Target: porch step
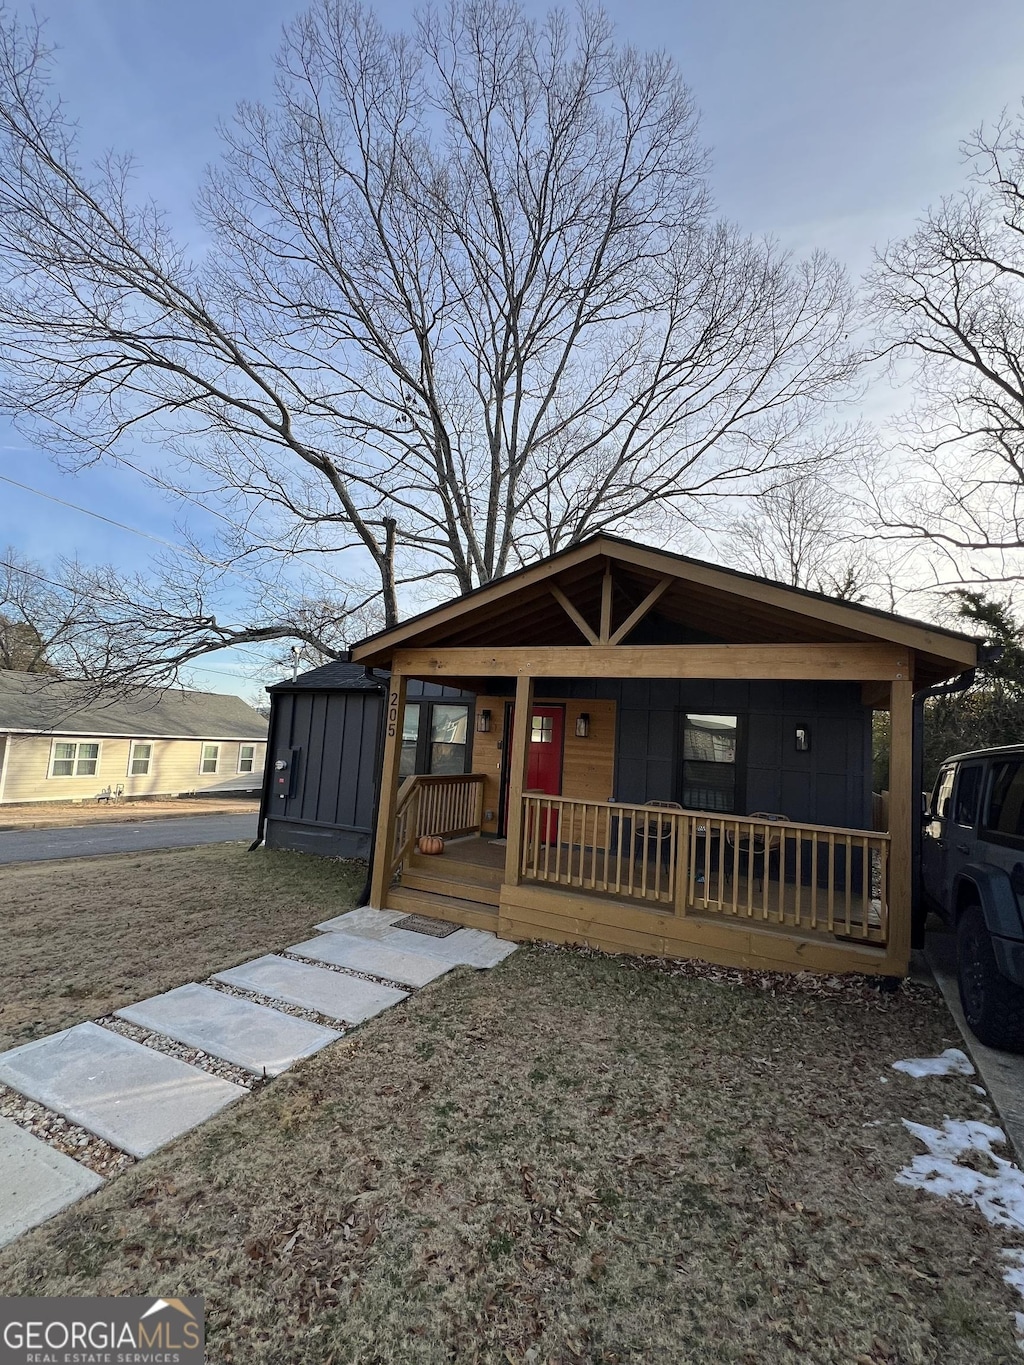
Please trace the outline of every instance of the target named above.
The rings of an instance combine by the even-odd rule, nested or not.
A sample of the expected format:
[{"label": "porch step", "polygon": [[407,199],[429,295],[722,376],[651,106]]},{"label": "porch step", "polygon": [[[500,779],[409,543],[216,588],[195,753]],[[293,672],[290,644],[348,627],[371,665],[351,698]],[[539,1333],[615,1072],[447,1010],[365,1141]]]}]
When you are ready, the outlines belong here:
[{"label": "porch step", "polygon": [[463,879],[461,871],[438,867],[436,871],[426,872],[415,866],[403,871],[400,886],[404,889],[420,891],[451,898],[455,892],[460,899],[496,908],[500,899],[500,885],[482,885]]},{"label": "porch step", "polygon": [[441,879],[453,884],[499,888],[503,879],[504,859],[499,866],[491,866],[482,862],[459,858],[455,852],[447,852],[434,856],[412,853],[407,862],[408,869],[435,880]]},{"label": "porch step", "polygon": [[418,914],[445,920],[467,927],[495,931],[497,919],[497,908],[460,898],[410,889],[403,885],[392,888],[387,895],[386,908],[390,910],[401,910],[410,914]]}]

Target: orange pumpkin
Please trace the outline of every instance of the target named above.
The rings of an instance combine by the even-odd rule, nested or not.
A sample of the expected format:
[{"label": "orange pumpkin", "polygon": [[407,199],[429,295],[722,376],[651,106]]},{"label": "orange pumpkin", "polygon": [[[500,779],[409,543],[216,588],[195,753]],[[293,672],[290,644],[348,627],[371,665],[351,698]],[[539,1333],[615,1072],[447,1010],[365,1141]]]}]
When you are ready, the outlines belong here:
[{"label": "orange pumpkin", "polygon": [[419,837],[417,846],[420,853],[426,855],[438,855],[443,853],[444,849],[444,839],[437,835],[424,835]]}]

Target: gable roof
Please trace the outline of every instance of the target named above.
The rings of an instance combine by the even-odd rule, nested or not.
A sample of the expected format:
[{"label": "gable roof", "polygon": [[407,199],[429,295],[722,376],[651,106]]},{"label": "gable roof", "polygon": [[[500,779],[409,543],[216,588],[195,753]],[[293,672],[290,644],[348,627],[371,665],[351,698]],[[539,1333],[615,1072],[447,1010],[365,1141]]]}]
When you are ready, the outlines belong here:
[{"label": "gable roof", "polygon": [[382,691],[386,685],[386,680],[368,677],[364,665],[351,663],[338,659],[299,675],[294,680],[290,679],[269,686],[266,690],[271,693],[312,690],[321,691]]},{"label": "gable roof", "polygon": [[263,740],[267,737],[268,721],[237,696],[145,687],[125,696],[99,696],[94,685],[56,680],[43,675],[0,671],[0,733],[43,733],[106,737]]},{"label": "gable roof", "polygon": [[602,533],[361,642],[350,651],[355,662],[384,668],[398,648],[580,645],[588,642],[551,593],[556,585],[595,629],[600,616],[602,582],[606,565],[615,566],[614,624],[618,626],[663,578],[671,581],[654,609],[659,617],[694,634],[694,638],[723,643],[890,643],[916,651],[916,686],[924,687],[975,665],[978,641],[974,637],[864,606]]}]

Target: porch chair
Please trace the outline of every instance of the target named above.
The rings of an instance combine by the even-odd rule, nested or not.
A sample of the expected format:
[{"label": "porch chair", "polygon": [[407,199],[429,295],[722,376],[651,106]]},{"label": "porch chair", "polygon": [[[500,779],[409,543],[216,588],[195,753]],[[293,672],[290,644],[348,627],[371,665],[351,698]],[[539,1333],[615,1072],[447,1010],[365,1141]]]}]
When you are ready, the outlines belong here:
[{"label": "porch chair", "polygon": [[[782,831],[767,831],[756,831],[751,838],[740,836],[737,840],[737,831],[733,828],[726,828],[726,839],[729,849],[738,848],[740,856],[747,859],[748,875],[755,875],[759,890],[763,889],[766,860],[770,877],[772,857],[780,854],[782,842]],[[776,822],[787,823],[790,817],[779,813],[756,811],[743,818],[768,823]],[[733,857],[729,855],[726,859],[726,879],[731,880],[732,875]]]},{"label": "porch chair", "polygon": [[[634,861],[645,856],[645,851],[649,850],[652,843],[656,843],[661,863],[667,870],[671,849],[672,820],[653,815],[642,821],[634,831]],[[684,809],[680,803],[673,801],[651,800],[644,804],[663,810],[680,811]]]}]

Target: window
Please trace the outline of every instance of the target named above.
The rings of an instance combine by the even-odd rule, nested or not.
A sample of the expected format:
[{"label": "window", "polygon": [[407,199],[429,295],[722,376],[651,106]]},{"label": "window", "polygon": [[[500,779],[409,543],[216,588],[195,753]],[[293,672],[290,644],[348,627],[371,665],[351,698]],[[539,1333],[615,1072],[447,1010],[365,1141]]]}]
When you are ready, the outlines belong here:
[{"label": "window", "polygon": [[135,776],[149,774],[153,747],[151,743],[132,742],[129,768],[129,775]]},{"label": "window", "polygon": [[420,723],[420,706],[414,703],[406,705],[404,713],[401,752],[399,770],[399,777],[403,779],[416,773],[418,766],[417,760]]},{"label": "window", "polygon": [[255,749],[255,744],[243,744],[239,746],[238,769],[238,773],[250,773],[254,771]]},{"label": "window", "polygon": [[435,704],[432,708],[429,773],[441,775],[459,774],[466,772],[468,707],[464,705]]},{"label": "window", "polygon": [[686,714],[683,725],[683,761],[682,800],[684,805],[692,809],[727,812],[735,811],[737,800],[737,751],[738,717],[732,716]]},{"label": "window", "polygon": [[985,823],[986,829],[992,833],[1017,839],[1024,838],[1024,761],[1014,760],[994,764]]},{"label": "window", "polygon": [[91,776],[97,773],[100,746],[98,742],[80,742],[54,742],[52,754],[51,776]]},{"label": "window", "polygon": [[214,774],[218,771],[219,749],[219,744],[204,744],[202,750],[200,769],[200,774]]},{"label": "window", "polygon": [[404,714],[399,774],[402,779],[416,773],[439,775],[460,774],[466,771],[468,752],[469,707],[464,704],[424,702],[407,703]]},{"label": "window", "polygon": [[961,766],[959,773],[956,790],[953,819],[956,824],[967,827],[973,827],[977,819],[982,783],[983,767],[979,764]]},{"label": "window", "polygon": [[532,724],[531,743],[553,743],[553,717],[542,715],[533,715]]},{"label": "window", "polygon": [[956,770],[951,766],[940,771],[936,783],[932,798],[931,814],[933,819],[947,819],[950,814],[950,799]]}]

